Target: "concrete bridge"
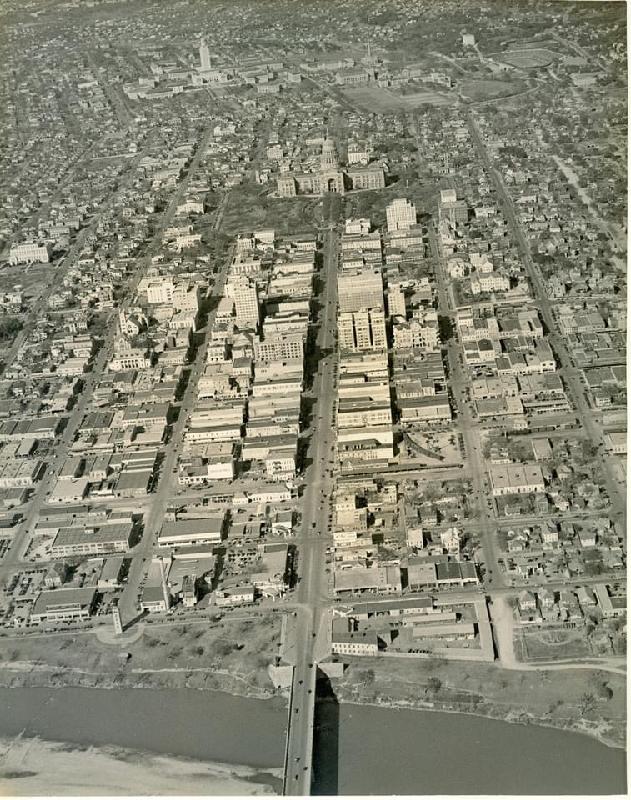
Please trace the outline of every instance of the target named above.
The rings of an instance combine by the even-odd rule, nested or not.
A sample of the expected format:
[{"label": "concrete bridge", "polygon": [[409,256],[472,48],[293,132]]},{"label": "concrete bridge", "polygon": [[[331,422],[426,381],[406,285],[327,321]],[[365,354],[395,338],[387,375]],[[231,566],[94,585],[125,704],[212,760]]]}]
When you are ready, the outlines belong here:
[{"label": "concrete bridge", "polygon": [[287,734],[285,752],[283,779],[283,795],[309,796],[311,792],[313,756],[313,734],[315,707],[316,675],[317,670],[314,662],[308,662],[313,664],[311,669],[306,663],[305,668],[294,667],[289,701]]},{"label": "concrete bridge", "polygon": [[307,796],[311,793],[313,769],[314,725],[318,663],[327,661],[330,656],[330,614],[320,608],[316,609],[303,607],[294,615],[287,615],[283,630],[285,638],[283,649],[283,660],[291,665],[292,673],[288,711],[288,720],[284,762],[283,795]]}]

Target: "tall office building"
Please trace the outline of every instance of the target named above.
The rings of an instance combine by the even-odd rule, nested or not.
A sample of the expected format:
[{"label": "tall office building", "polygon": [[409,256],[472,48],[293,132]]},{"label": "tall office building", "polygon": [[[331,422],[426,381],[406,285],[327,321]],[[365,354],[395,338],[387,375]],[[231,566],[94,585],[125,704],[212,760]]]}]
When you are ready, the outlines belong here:
[{"label": "tall office building", "polygon": [[256,284],[245,276],[235,276],[225,285],[225,295],[233,300],[237,327],[242,330],[245,329],[257,329],[260,322],[258,295]]},{"label": "tall office building", "polygon": [[199,49],[200,62],[200,66],[201,70],[210,70],[210,61],[209,50],[207,45],[204,39],[202,39]]},{"label": "tall office building", "polygon": [[353,312],[363,309],[379,308],[383,310],[384,304],[383,281],[381,272],[376,270],[358,270],[357,272],[338,274],[338,304],[340,313],[347,312]]},{"label": "tall office building", "polygon": [[254,347],[255,359],[257,363],[303,359],[304,347],[303,337],[299,335],[276,335],[274,336],[266,336],[263,341],[257,339],[254,342]]},{"label": "tall office building", "polygon": [[416,214],[416,209],[413,203],[406,199],[394,199],[386,208],[387,225],[389,233],[408,230],[417,223]]},{"label": "tall office building", "polygon": [[381,272],[377,270],[359,270],[351,273],[343,273],[338,276],[338,330],[339,346],[341,350],[353,352],[386,349],[387,345],[385,324],[383,280]]},{"label": "tall office building", "polygon": [[398,316],[405,318],[406,316],[406,310],[405,295],[401,288],[400,284],[389,284],[388,293],[388,310],[389,316],[394,317]]},{"label": "tall office building", "polygon": [[383,309],[363,309],[353,312],[343,312],[338,315],[338,343],[341,351],[360,352],[374,350],[387,350],[387,343],[385,321]]},{"label": "tall office building", "polygon": [[169,304],[173,303],[174,293],[174,284],[173,279],[169,276],[156,276],[145,283],[148,304]]}]

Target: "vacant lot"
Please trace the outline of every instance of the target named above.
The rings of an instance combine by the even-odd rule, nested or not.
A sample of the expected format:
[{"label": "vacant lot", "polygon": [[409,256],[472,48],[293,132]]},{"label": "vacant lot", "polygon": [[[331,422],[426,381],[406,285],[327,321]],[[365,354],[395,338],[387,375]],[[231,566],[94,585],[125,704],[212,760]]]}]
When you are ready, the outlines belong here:
[{"label": "vacant lot", "polygon": [[556,629],[547,631],[533,630],[527,630],[519,631],[515,637],[521,652],[520,660],[535,662],[540,661],[550,661],[556,659],[566,659],[588,657],[592,654],[587,638],[583,631],[574,629]]}]

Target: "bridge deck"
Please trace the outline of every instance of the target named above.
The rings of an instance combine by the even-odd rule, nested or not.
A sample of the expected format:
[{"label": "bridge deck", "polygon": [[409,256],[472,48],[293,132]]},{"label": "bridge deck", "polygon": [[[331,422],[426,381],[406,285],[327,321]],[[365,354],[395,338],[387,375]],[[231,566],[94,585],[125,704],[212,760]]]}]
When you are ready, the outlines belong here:
[{"label": "bridge deck", "polygon": [[290,695],[289,714],[285,755],[283,790],[283,795],[302,796],[309,796],[311,792],[313,745],[313,731],[315,707],[315,689],[317,669],[315,663],[310,668],[308,663],[302,661],[295,667]]}]

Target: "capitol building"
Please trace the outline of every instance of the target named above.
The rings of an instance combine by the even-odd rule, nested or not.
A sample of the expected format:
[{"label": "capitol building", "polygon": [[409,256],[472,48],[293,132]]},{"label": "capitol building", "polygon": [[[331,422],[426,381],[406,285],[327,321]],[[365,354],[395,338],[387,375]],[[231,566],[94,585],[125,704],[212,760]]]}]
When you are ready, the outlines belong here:
[{"label": "capitol building", "polygon": [[279,176],[277,180],[277,187],[279,196],[284,198],[300,195],[319,195],[329,193],[343,194],[348,191],[357,190],[377,189],[385,187],[385,179],[383,167],[379,162],[373,164],[340,166],[339,159],[335,143],[328,135],[323,141],[318,170],[306,172],[287,172]]}]

